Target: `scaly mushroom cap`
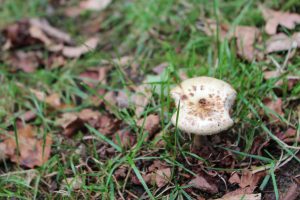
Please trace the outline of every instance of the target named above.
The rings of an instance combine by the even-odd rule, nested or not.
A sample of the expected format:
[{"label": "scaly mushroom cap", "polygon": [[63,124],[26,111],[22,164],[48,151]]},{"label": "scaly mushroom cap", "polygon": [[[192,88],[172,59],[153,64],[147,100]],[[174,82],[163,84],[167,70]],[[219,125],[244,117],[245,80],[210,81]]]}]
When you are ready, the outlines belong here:
[{"label": "scaly mushroom cap", "polygon": [[210,135],[218,133],[227,129],[233,125],[233,121],[230,116],[229,112],[233,104],[236,97],[236,91],[226,82],[214,78],[202,76],[204,77],[197,77],[185,80],[178,86],[171,90],[171,96],[175,101],[177,108],[179,107],[178,120],[177,117],[177,112],[174,113],[171,120],[173,124],[183,131],[199,135]]}]

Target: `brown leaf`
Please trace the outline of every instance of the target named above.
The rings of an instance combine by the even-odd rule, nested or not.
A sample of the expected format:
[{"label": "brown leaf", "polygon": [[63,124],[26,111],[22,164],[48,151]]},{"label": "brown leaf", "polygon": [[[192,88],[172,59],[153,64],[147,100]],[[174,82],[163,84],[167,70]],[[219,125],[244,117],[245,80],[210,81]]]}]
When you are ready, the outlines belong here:
[{"label": "brown leaf", "polygon": [[207,19],[203,19],[205,20],[200,20],[197,25],[198,29],[202,31],[207,35],[210,36],[214,36],[217,32],[217,28],[219,28],[219,30],[219,32],[221,40],[223,40],[227,37],[230,38],[230,36],[227,36],[227,34],[229,30],[229,26],[225,24],[219,24],[219,27],[218,26],[217,22],[215,20]]},{"label": "brown leaf", "polygon": [[162,63],[152,69],[153,72],[159,75],[160,74],[169,66],[169,63],[165,62],[163,63]]},{"label": "brown leaf", "polygon": [[92,110],[90,109],[84,109],[82,110],[78,113],[77,114],[78,117],[85,122],[87,122],[91,120],[99,120],[100,116],[100,113]]},{"label": "brown leaf", "polygon": [[46,62],[47,67],[50,68],[50,69],[64,66],[66,63],[66,61],[64,57],[60,55],[57,55],[53,54],[49,56]]},{"label": "brown leaf", "polygon": [[273,78],[277,78],[281,76],[283,74],[279,71],[281,70],[277,70],[273,71],[267,71],[263,72],[264,78],[266,80],[272,79]]},{"label": "brown leaf", "polygon": [[141,85],[137,87],[134,95],[132,95],[131,99],[136,108],[135,111],[135,115],[138,117],[140,117],[144,111],[144,110],[146,106],[150,101],[151,96],[152,96],[151,92],[150,92],[148,87],[144,85]]},{"label": "brown leaf", "polygon": [[29,32],[31,36],[32,37],[39,40],[47,46],[51,45],[53,43],[49,37],[47,36],[46,35],[41,29],[35,26],[30,26],[29,31]]},{"label": "brown leaf", "polygon": [[296,130],[292,128],[288,128],[286,131],[282,132],[282,131],[276,134],[276,138],[277,136],[278,138],[286,143],[292,143],[296,142],[297,136],[297,132]]},{"label": "brown leaf", "polygon": [[130,105],[134,105],[135,109],[135,113],[138,118],[142,115],[146,106],[149,102],[151,97],[151,92],[150,92],[148,87],[144,85],[137,86],[139,87],[134,88],[135,92],[131,96],[130,91],[128,95],[125,91],[121,91],[117,92],[111,91],[107,92],[104,98],[106,102],[105,103],[106,108],[111,112],[112,112],[114,107],[116,106],[120,108],[129,108]]},{"label": "brown leaf", "polygon": [[80,6],[82,9],[91,10],[99,11],[104,9],[110,4],[112,0],[85,0],[87,1],[82,1],[80,4]]},{"label": "brown leaf", "polygon": [[254,46],[255,42],[260,35],[260,31],[255,27],[247,26],[237,26],[235,30],[235,36],[237,39],[237,43],[238,55],[245,59],[249,61],[252,61],[258,53],[255,49]]},{"label": "brown leaf", "polygon": [[82,128],[84,125],[83,121],[78,117],[76,113],[63,113],[61,117],[62,118],[57,119],[56,122],[56,123],[64,129],[63,134],[69,137],[76,131]]},{"label": "brown leaf", "polygon": [[[274,78],[278,78],[283,75],[284,72],[282,72],[279,70],[276,70],[272,71],[267,71],[263,72],[264,78],[266,80],[272,79]],[[286,78],[288,83],[288,89],[291,90],[294,86],[295,85],[300,81],[300,76],[286,75],[286,77],[282,77],[282,78]],[[283,84],[283,80],[279,80],[274,84],[277,86],[281,86]]]},{"label": "brown leaf", "polygon": [[296,183],[293,182],[290,186],[287,191],[284,195],[282,199],[281,197],[281,200],[297,200],[300,195],[300,185]]},{"label": "brown leaf", "polygon": [[[256,27],[248,26],[236,26],[233,35],[229,30],[229,26],[224,24],[219,24],[219,29],[220,39],[223,41],[226,37],[229,41],[233,38],[237,38],[237,43],[238,55],[245,59],[249,61],[251,61],[256,58],[260,58],[263,56],[262,53],[255,49],[254,45],[257,39],[259,39],[260,35],[261,35],[260,31]],[[212,36],[216,34],[217,32],[217,24],[215,20],[205,19],[202,23],[198,24],[198,28],[206,33],[206,35]]]},{"label": "brown leaf", "polygon": [[242,188],[250,187],[250,189],[254,190],[251,192],[253,192],[260,180],[265,174],[265,172],[261,172],[255,173],[254,174],[250,171],[248,170],[244,170],[241,177],[241,182],[240,180],[239,186]]},{"label": "brown leaf", "polygon": [[143,125],[144,130],[146,130],[149,134],[148,138],[151,138],[156,132],[159,128],[160,119],[158,115],[151,114],[147,116],[146,119],[143,118],[139,120],[138,119],[137,126],[142,127]]},{"label": "brown leaf", "polygon": [[6,150],[8,148],[9,148],[5,142],[1,142],[0,145],[0,162],[1,162],[6,159],[7,159]]},{"label": "brown leaf", "polygon": [[190,181],[189,184],[190,185],[195,188],[212,194],[218,193],[218,188],[216,184],[208,182],[203,176],[197,176],[197,177]]},{"label": "brown leaf", "polygon": [[58,108],[57,109],[61,108],[62,104],[60,99],[60,95],[58,93],[54,93],[50,95],[46,97],[45,96],[44,102],[45,102],[54,108]]},{"label": "brown leaf", "polygon": [[156,173],[155,180],[156,184],[159,188],[165,186],[167,184],[171,177],[171,170],[170,168],[166,168],[164,169],[160,169],[156,171]]},{"label": "brown leaf", "polygon": [[106,110],[107,110],[111,113],[113,113],[114,109],[114,108],[117,104],[117,100],[116,93],[114,91],[110,91],[106,93],[104,97],[105,102],[104,100],[104,102]]},{"label": "brown leaf", "polygon": [[262,152],[261,152],[263,148],[269,145],[269,143],[270,139],[265,138],[265,136],[262,136],[260,135],[256,137],[255,138],[252,145],[250,153],[253,154],[262,155]]},{"label": "brown leaf", "polygon": [[[277,98],[277,100],[273,100],[269,98],[265,98],[264,100],[263,98],[263,102],[266,107],[268,107],[268,108],[276,113],[281,116],[284,117],[284,113],[282,109],[282,100],[281,98]],[[279,120],[275,115],[271,114],[269,114],[271,120],[275,122]]]},{"label": "brown leaf", "polygon": [[76,190],[80,189],[83,184],[83,182],[81,178],[79,177],[68,177],[70,178],[63,179],[61,185],[60,189],[63,190],[67,188],[73,188],[71,189]]},{"label": "brown leaf", "polygon": [[18,118],[25,122],[27,122],[36,118],[37,115],[35,114],[37,113],[31,110],[29,111],[27,111],[19,116]]},{"label": "brown leaf", "polygon": [[263,6],[260,6],[263,16],[266,21],[265,31],[270,35],[276,34],[277,31],[277,27],[280,25],[288,29],[294,29],[296,25],[300,23],[300,16],[299,14],[286,12],[275,11],[271,9],[267,8]]},{"label": "brown leaf", "polygon": [[79,6],[75,7],[70,7],[65,10],[65,15],[67,15],[69,17],[76,17],[82,13],[82,12],[86,10],[99,11],[104,10],[111,2],[111,0],[85,0],[80,2]]},{"label": "brown leaf", "polygon": [[111,116],[107,114],[102,114],[98,113],[98,117],[94,116],[92,119],[86,120],[82,118],[82,120],[86,121],[88,123],[92,126],[96,128],[101,133],[105,135],[109,135],[115,132],[118,127],[120,123],[120,122],[118,119],[114,118]]},{"label": "brown leaf", "polygon": [[[35,135],[35,130],[30,126],[26,126],[18,130],[17,129],[18,145],[17,149],[17,144],[13,133],[11,133],[9,137],[5,138],[3,142],[6,146],[5,152],[6,156],[10,158],[11,161],[17,163],[21,165],[29,168],[33,168],[36,166],[41,166],[49,159],[51,150],[52,139],[49,134],[46,136],[46,140],[41,139],[37,139]],[[16,153],[19,148],[19,155]]]},{"label": "brown leaf", "polygon": [[34,27],[35,27],[39,29],[44,33],[60,42],[69,43],[73,42],[72,41],[71,37],[69,34],[62,31],[50,25],[48,21],[46,19],[34,18],[35,19],[30,19],[29,22],[33,28]]},{"label": "brown leaf", "polygon": [[241,180],[239,176],[236,172],[234,172],[229,179],[228,182],[232,184],[236,183],[239,184],[241,183]]},{"label": "brown leaf", "polygon": [[86,41],[81,45],[76,47],[66,46],[63,47],[62,52],[63,55],[69,58],[77,58],[84,54],[85,54],[92,51],[97,47],[99,40],[98,38],[94,37],[95,38],[91,38]]},{"label": "brown leaf", "polygon": [[93,127],[98,128],[104,133],[111,129],[111,122],[109,117],[107,120],[107,116],[101,116],[99,112],[94,111],[90,109],[83,109],[83,110],[79,112],[67,113],[63,113],[61,117],[62,118],[56,119],[56,123],[64,129],[63,134],[69,137],[73,135],[75,132],[83,128],[84,127],[84,123],[88,123],[93,126]]},{"label": "brown leaf", "polygon": [[299,47],[300,43],[300,32],[296,32],[290,37],[283,33],[281,33],[274,35],[267,40],[266,43],[266,53],[270,53],[284,51],[288,51],[289,49]]},{"label": "brown leaf", "polygon": [[242,200],[240,199],[247,200],[261,200],[261,193],[257,193],[259,194],[243,194],[231,195],[227,195],[227,194],[221,198],[215,199],[216,200]]},{"label": "brown leaf", "polygon": [[126,177],[127,173],[127,171],[128,171],[126,166],[122,165],[114,172],[114,176],[115,176],[117,180],[122,179],[124,179]]},{"label": "brown leaf", "polygon": [[136,136],[129,130],[121,130],[117,131],[115,135],[113,137],[113,141],[118,144],[120,142],[122,146],[122,147],[126,148],[131,147],[136,143]]},{"label": "brown leaf", "polygon": [[23,71],[27,73],[31,73],[35,71],[42,63],[42,54],[39,52],[35,52],[31,51],[27,52],[21,51],[17,51],[11,55],[8,61],[8,62],[11,66],[15,68]]},{"label": "brown leaf", "polygon": [[119,91],[116,97],[116,103],[119,108],[128,108],[129,106],[129,98],[126,92],[122,91]]},{"label": "brown leaf", "polygon": [[3,30],[3,33],[9,44],[10,45],[6,45],[5,50],[11,48],[16,48],[29,46],[35,44],[40,43],[40,41],[34,38],[32,38],[29,32],[29,22],[26,20],[22,20],[8,26]]},{"label": "brown leaf", "polygon": [[[63,104],[61,101],[60,95],[57,93],[53,93],[47,96],[43,91],[39,91],[31,88],[29,88],[29,91],[33,94],[34,94],[36,98],[40,101],[45,102],[50,108],[58,110],[60,109],[69,108],[73,106],[71,105]],[[20,87],[24,87],[23,85]]]},{"label": "brown leaf", "polygon": [[90,68],[84,72],[79,75],[83,80],[83,82],[87,84],[89,86],[93,88],[97,86],[101,81],[102,84],[106,84],[107,73],[108,71],[108,67],[101,67],[97,68]]},{"label": "brown leaf", "polygon": [[159,169],[166,168],[167,168],[167,164],[163,161],[159,160],[154,160],[153,163],[154,164],[152,164],[148,167],[148,171],[150,172],[154,172]]}]

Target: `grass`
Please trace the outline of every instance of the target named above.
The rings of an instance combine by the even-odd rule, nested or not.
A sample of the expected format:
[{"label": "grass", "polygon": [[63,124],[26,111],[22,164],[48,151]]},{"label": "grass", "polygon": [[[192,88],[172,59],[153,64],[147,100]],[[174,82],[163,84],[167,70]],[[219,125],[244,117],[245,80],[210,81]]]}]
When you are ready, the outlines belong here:
[{"label": "grass", "polygon": [[[171,0],[133,1],[115,1],[103,12],[105,16],[99,36],[102,40],[99,48],[77,60],[70,60],[63,68],[49,69],[40,69],[34,73],[12,73],[6,63],[0,61],[0,130],[9,130],[17,117],[25,110],[35,111],[38,117],[32,122],[33,125],[43,127],[40,134],[47,133],[55,136],[50,160],[43,166],[35,170],[35,177],[29,182],[31,170],[24,169],[5,160],[1,165],[0,184],[0,197],[7,198],[14,197],[20,199],[80,199],[85,198],[114,199],[121,194],[129,195],[131,189],[140,193],[131,195],[147,199],[193,199],[194,195],[185,191],[189,187],[184,178],[179,175],[183,173],[195,175],[194,168],[185,161],[191,158],[203,163],[205,170],[226,171],[241,171],[223,166],[214,166],[211,162],[190,151],[190,140],[186,140],[186,135],[175,129],[170,123],[170,119],[175,109],[168,93],[175,83],[179,83],[180,71],[184,71],[190,77],[204,75],[212,76],[230,82],[239,94],[232,114],[236,125],[225,134],[235,138],[232,145],[241,149],[214,146],[231,152],[241,161],[257,160],[259,164],[268,166],[268,174],[261,184],[261,190],[268,184],[272,184],[278,200],[279,194],[276,178],[276,168],[282,161],[279,154],[264,151],[264,155],[251,155],[250,150],[255,137],[260,135],[275,142],[284,156],[298,160],[297,151],[283,144],[266,125],[261,115],[261,110],[269,114],[275,114],[262,104],[262,99],[268,96],[277,97],[275,80],[264,81],[262,72],[264,68],[275,69],[275,64],[263,61],[249,63],[237,57],[234,42],[221,41],[216,37],[208,37],[195,28],[198,20],[205,17],[215,19],[222,23],[262,26],[265,22],[257,8],[258,1],[235,0],[231,1]],[[120,57],[125,55],[132,55],[138,62],[139,76],[145,77],[151,74],[151,69],[163,62],[168,62],[168,67],[161,77],[149,77],[146,84],[151,86],[153,93],[151,101],[144,112],[143,117],[152,112],[161,116],[161,136],[145,143],[146,134],[143,129],[137,127],[133,109],[113,109],[114,116],[123,122],[138,138],[137,144],[129,148],[122,147],[120,140],[116,143],[92,127],[87,126],[89,135],[94,135],[98,139],[88,141],[83,139],[87,133],[80,132],[71,138],[65,138],[60,134],[61,130],[55,124],[56,116],[64,112],[78,111],[84,108],[92,108],[102,113],[106,112],[103,108],[95,107],[88,98],[98,92],[79,83],[78,75],[90,67],[100,65],[102,61]],[[1,2],[0,14],[1,22],[0,27],[5,27],[8,23],[28,17],[45,16],[54,24],[71,33],[78,42],[82,40],[80,23],[75,24],[68,18],[58,21],[57,16],[46,15],[47,1],[32,0],[28,1],[11,0]],[[146,184],[142,177],[147,165],[155,160],[165,161],[172,168],[172,175],[165,190]],[[28,87],[41,91],[60,93],[63,103],[72,104],[74,108],[50,112],[45,105],[28,92]],[[109,84],[98,86],[111,91],[125,90],[130,92],[129,87],[136,83],[128,81],[129,77],[121,66],[114,64],[109,76]],[[280,120],[286,125],[299,128],[295,107],[289,106],[284,109],[285,117]],[[284,4],[274,0],[266,2],[269,7],[291,10],[300,10],[299,2],[291,0]],[[288,92],[286,80],[280,88],[283,92],[282,97],[285,105],[292,98],[299,98],[300,85],[295,86],[292,92]],[[69,177],[76,177],[83,181],[78,190],[74,190],[69,183],[64,188],[60,185]],[[115,155],[105,158],[101,157],[98,151],[101,146],[113,147],[116,151]],[[299,58],[297,54],[287,66],[287,70],[299,75]],[[116,180],[114,173],[121,165],[128,168],[127,178],[121,181]],[[128,182],[131,170],[141,182],[142,187],[134,186]],[[76,21],[84,23],[95,17],[95,13],[83,13]],[[280,55],[271,55],[278,64],[284,63],[285,56]],[[165,148],[160,148],[156,145],[161,138],[165,143]],[[19,82],[27,87],[23,90],[18,87]],[[80,152],[80,145],[86,150]],[[60,13],[64,9],[60,8],[56,11]],[[107,45],[109,50],[102,50]],[[85,166],[82,158],[86,158]]]}]

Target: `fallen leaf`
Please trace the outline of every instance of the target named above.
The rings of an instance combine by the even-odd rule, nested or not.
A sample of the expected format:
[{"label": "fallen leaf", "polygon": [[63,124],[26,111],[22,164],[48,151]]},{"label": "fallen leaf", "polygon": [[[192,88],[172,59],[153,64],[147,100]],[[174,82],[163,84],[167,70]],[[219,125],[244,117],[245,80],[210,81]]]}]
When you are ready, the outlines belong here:
[{"label": "fallen leaf", "polygon": [[8,148],[10,148],[5,144],[7,143],[1,142],[0,145],[0,162],[1,162],[6,159],[7,159],[6,150]]},{"label": "fallen leaf", "polygon": [[63,113],[60,118],[56,120],[56,124],[64,129],[63,134],[69,137],[71,136],[77,131],[83,128],[85,123],[87,123],[91,126],[97,129],[101,134],[108,135],[115,131],[119,124],[119,122],[117,119],[113,118],[109,115],[105,114],[101,114],[100,112],[94,111],[90,109],[84,109],[79,112],[77,112]]},{"label": "fallen leaf", "polygon": [[124,67],[127,65],[129,65],[134,62],[135,58],[134,60],[134,57],[130,56],[122,56],[124,57],[116,58],[112,59],[112,61],[106,61],[103,63],[110,64],[108,63],[113,63],[115,65],[123,68]]},{"label": "fallen leaf", "polygon": [[63,113],[61,117],[62,118],[57,119],[56,122],[56,123],[64,129],[63,134],[69,137],[70,136],[76,131],[79,129],[81,129],[83,126],[84,125],[82,120],[78,117],[76,113]]},{"label": "fallen leaf", "polygon": [[[44,102],[52,109],[58,110],[61,109],[70,108],[73,106],[71,105],[65,104],[61,102],[61,99],[59,94],[57,93],[53,93],[49,95],[48,96],[45,92],[36,90],[36,89],[29,88],[29,90],[39,101]],[[20,85],[20,87],[25,88],[25,86],[24,85]]]},{"label": "fallen leaf", "polygon": [[64,66],[66,63],[66,61],[64,57],[60,55],[53,54],[49,56],[46,62],[46,66],[51,69]]},{"label": "fallen leaf", "polygon": [[78,113],[77,114],[78,117],[85,122],[87,122],[91,120],[99,120],[100,116],[101,117],[99,112],[91,110],[92,109],[84,109],[82,110]]},{"label": "fallen leaf", "polygon": [[17,51],[11,55],[10,56],[8,60],[8,62],[13,68],[21,70],[27,73],[31,73],[35,71],[42,63],[42,54],[39,52],[35,52],[31,51],[27,52],[21,51]]},{"label": "fallen leaf", "polygon": [[111,113],[113,113],[115,106],[116,108],[117,102],[117,97],[115,92],[114,91],[111,91],[107,92],[104,96],[104,100],[105,100],[104,102],[106,110],[107,110]]},{"label": "fallen leaf", "polygon": [[168,164],[163,161],[159,160],[154,160],[152,164],[148,167],[148,171],[150,172],[154,172],[158,170],[158,169],[167,168]]},{"label": "fallen leaf", "polygon": [[83,182],[81,178],[79,177],[68,177],[70,178],[63,179],[61,185],[60,189],[62,190],[68,188],[72,188],[70,189],[76,190],[80,189],[83,184]]},{"label": "fallen leaf", "polygon": [[101,26],[107,17],[107,15],[105,14],[100,14],[98,15],[97,15],[90,20],[86,21],[87,22],[83,24],[81,29],[80,32],[84,35],[89,35],[91,36],[97,34],[101,30]]},{"label": "fallen leaf", "polygon": [[[35,130],[29,125],[17,130],[18,144],[17,148],[17,143],[13,133],[12,133],[4,139],[2,140],[5,145],[5,155],[13,162],[17,163],[21,165],[29,168],[33,168],[36,166],[41,166],[49,159],[51,150],[52,139],[50,135],[46,135],[45,141],[36,138]],[[19,155],[17,151],[17,150],[19,150]],[[2,146],[3,149],[3,145]]]},{"label": "fallen leaf", "polygon": [[91,38],[86,41],[81,45],[76,47],[66,46],[63,47],[62,52],[63,55],[69,58],[77,58],[84,54],[85,54],[92,51],[97,47],[99,40],[98,38],[94,37],[95,38]]},{"label": "fallen leaf", "polygon": [[32,19],[19,21],[5,28],[3,32],[5,37],[7,40],[5,46],[2,48],[6,50],[10,48],[27,47],[36,44],[44,44],[47,49],[55,48],[51,45],[57,46],[58,44],[61,45],[64,43],[70,44],[72,43],[71,36],[68,34],[50,25],[47,20],[38,18]]},{"label": "fallen leaf", "polygon": [[[276,136],[277,137],[281,140],[286,143],[293,143],[297,141],[297,131],[293,128],[289,128],[285,131],[280,131],[280,132],[275,134]],[[299,141],[299,138],[298,139]]]},{"label": "fallen leaf", "polygon": [[91,10],[99,11],[104,9],[110,4],[112,0],[88,0],[80,2],[80,6],[82,9]]},{"label": "fallen leaf", "polygon": [[92,88],[96,87],[99,83],[106,84],[107,81],[106,81],[108,69],[108,67],[100,67],[98,68],[90,68],[84,72],[82,72],[79,76],[83,81],[85,83]]},{"label": "fallen leaf", "polygon": [[[276,98],[278,99],[274,100],[270,98],[266,98],[264,99],[263,100],[263,104],[271,110],[276,113],[280,116],[284,117],[284,113],[282,109],[282,99],[280,98]],[[270,113],[269,116],[272,121],[275,122],[279,121],[278,117]]]},{"label": "fallen leaf", "polygon": [[258,51],[254,46],[255,42],[259,39],[261,34],[259,30],[255,27],[251,26],[236,26],[234,31],[235,32],[231,33],[228,25],[224,24],[220,24],[218,25],[215,20],[207,19],[205,20],[199,22],[201,23],[198,23],[198,28],[203,31],[206,35],[212,36],[218,33],[220,34],[220,38],[223,42],[224,39],[232,40],[230,39],[236,38],[237,40],[237,45],[238,55],[245,59],[249,61],[253,61],[256,58],[262,58],[263,56],[262,52]]},{"label": "fallen leaf", "polygon": [[126,166],[122,165],[116,170],[115,169],[114,176],[115,176],[117,180],[122,179],[124,179],[126,177],[127,173],[128,170]]},{"label": "fallen leaf", "polygon": [[[289,90],[291,90],[300,80],[300,76],[286,75],[282,77],[282,79],[278,80],[275,84],[276,86],[280,86],[284,83],[283,80],[281,80],[286,78],[287,79],[288,89]],[[280,70],[276,70],[272,71],[267,71],[263,72],[264,78],[265,80],[274,79],[278,78],[284,74],[285,73]]]},{"label": "fallen leaf", "polygon": [[49,39],[47,35],[46,37],[46,34],[39,28],[35,26],[31,26],[29,29],[29,32],[31,36],[32,37],[39,40],[47,46],[51,45],[53,43],[50,38]]},{"label": "fallen leaf", "polygon": [[[44,103],[45,101],[46,103],[54,108],[59,109],[62,107],[61,98],[60,100],[60,95],[57,93],[53,93],[43,99]],[[39,100],[43,101],[40,99],[39,99]]]},{"label": "fallen leaf", "polygon": [[120,130],[115,133],[117,134],[114,134],[113,139],[113,140],[116,144],[120,144],[121,146],[125,148],[132,147],[136,142],[136,138],[135,134],[134,134],[129,130]]},{"label": "fallen leaf", "polygon": [[266,136],[259,135],[254,139],[251,149],[251,154],[260,155],[262,155],[262,149],[267,146],[269,145],[270,141],[271,140],[264,137]]},{"label": "fallen leaf", "polygon": [[36,112],[35,112],[31,110],[29,111],[27,111],[19,116],[18,118],[25,122],[27,122],[36,118],[37,115]]},{"label": "fallen leaf", "polygon": [[223,196],[222,198],[214,199],[217,200],[261,200],[261,193],[257,193],[259,194],[245,194],[231,195]]},{"label": "fallen leaf", "polygon": [[275,11],[271,9],[265,7],[261,5],[260,8],[262,12],[263,16],[266,21],[265,30],[267,34],[271,35],[276,34],[277,30],[277,27],[280,25],[288,29],[294,29],[296,25],[300,23],[300,16],[299,14],[286,12]]},{"label": "fallen leaf", "polygon": [[203,191],[213,194],[218,193],[218,188],[216,184],[208,182],[203,176],[197,176],[197,177],[190,181],[189,184],[190,185],[195,188],[200,190]]},{"label": "fallen leaf", "polygon": [[169,65],[169,63],[165,62],[163,63],[162,63],[152,69],[152,71],[158,75],[162,73],[163,73],[163,72]]},{"label": "fallen leaf", "polygon": [[155,181],[158,188],[162,187],[166,185],[170,179],[171,175],[171,170],[170,168],[166,168],[164,169],[160,169],[156,171]]},{"label": "fallen leaf", "polygon": [[217,34],[218,31],[217,30],[219,27],[219,33],[221,40],[224,40],[226,38],[230,39],[230,36],[227,36],[227,34],[229,30],[229,26],[225,24],[216,24],[218,23],[214,20],[208,19],[202,19],[204,20],[199,20],[197,24],[197,28],[202,31],[207,35],[209,36],[213,36]]},{"label": "fallen leaf", "polygon": [[32,38],[29,32],[29,28],[30,24],[29,24],[28,20],[22,20],[8,26],[3,30],[3,34],[5,37],[7,41],[6,47],[3,49],[6,50],[12,48],[26,47],[31,45],[40,43],[40,41],[38,39]]},{"label": "fallen leaf", "polygon": [[135,115],[139,118],[142,114],[143,113],[145,108],[150,101],[151,96],[152,96],[151,92],[150,92],[148,87],[144,85],[141,85],[137,87],[134,94],[131,96],[131,100],[135,106]]},{"label": "fallen leaf", "polygon": [[235,30],[235,36],[237,39],[237,45],[238,55],[245,59],[249,61],[252,61],[258,53],[254,47],[254,45],[257,39],[260,35],[260,31],[255,27],[247,26],[237,26]]},{"label": "fallen leaf", "polygon": [[264,171],[256,173],[252,173],[252,172],[248,170],[244,170],[242,173],[241,180],[239,184],[240,187],[243,188],[250,187],[251,190],[252,188],[252,192],[253,192],[260,180],[265,174],[265,172]]},{"label": "fallen leaf", "polygon": [[283,73],[279,70],[276,70],[272,71],[267,71],[263,72],[264,78],[266,80],[272,79],[273,78],[277,78],[281,76],[282,74]]},{"label": "fallen leaf", "polygon": [[86,10],[99,11],[104,10],[110,4],[112,0],[84,0],[86,1],[81,1],[79,4],[79,6],[75,6],[67,8],[64,13],[69,17],[76,17]]},{"label": "fallen leaf", "polygon": [[120,108],[128,108],[129,106],[129,98],[126,92],[122,91],[119,91],[117,94],[116,99],[115,97],[116,101],[116,105]]},{"label": "fallen leaf", "polygon": [[241,182],[241,180],[239,176],[235,171],[231,176],[228,181],[229,183],[233,184],[237,183],[235,184],[240,184]]},{"label": "fallen leaf", "polygon": [[296,32],[290,37],[283,33],[281,33],[271,36],[266,42],[266,53],[271,53],[276,52],[287,51],[293,48],[295,48],[299,47],[300,43],[300,32]]},{"label": "fallen leaf", "polygon": [[148,138],[152,138],[152,137],[156,132],[159,128],[160,119],[159,116],[154,114],[151,114],[147,116],[146,119],[143,118],[139,120],[138,119],[137,126],[142,127],[143,125],[144,130],[146,130],[149,134]]},{"label": "fallen leaf", "polygon": [[32,19],[30,19],[29,22],[32,26],[37,28],[43,31],[43,33],[44,33],[60,42],[68,43],[72,43],[72,40],[70,35],[69,34],[62,31],[50,25],[48,21],[46,19],[34,18]]},{"label": "fallen leaf", "polygon": [[156,184],[155,180],[156,182],[155,178],[156,180],[156,174],[153,172],[149,172],[151,173],[146,173],[145,175],[145,172],[142,176],[144,180],[146,183],[154,186]]},{"label": "fallen leaf", "polygon": [[282,200],[296,200],[300,198],[298,198],[300,195],[300,185],[296,183],[293,182],[289,187],[287,191],[283,196],[281,199]]},{"label": "fallen leaf", "polygon": [[[29,87],[29,91],[33,94],[34,94],[37,99],[41,101],[44,101],[45,97],[46,99],[46,94],[44,92],[30,88]],[[20,84],[19,86],[23,89],[25,88],[25,86]]]}]

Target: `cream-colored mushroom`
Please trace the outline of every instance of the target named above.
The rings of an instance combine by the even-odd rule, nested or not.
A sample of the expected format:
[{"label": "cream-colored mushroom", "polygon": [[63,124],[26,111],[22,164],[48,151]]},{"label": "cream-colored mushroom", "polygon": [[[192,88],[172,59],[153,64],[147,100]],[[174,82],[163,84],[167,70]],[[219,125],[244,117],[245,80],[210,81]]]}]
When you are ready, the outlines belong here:
[{"label": "cream-colored mushroom", "polygon": [[171,95],[174,99],[178,110],[173,115],[171,120],[174,125],[184,132],[195,134],[194,144],[199,147],[199,136],[216,134],[230,128],[234,123],[229,114],[229,112],[233,104],[236,97],[236,91],[227,83],[221,80],[215,78],[202,76],[203,77],[197,77],[185,80],[182,83],[171,90]]}]

